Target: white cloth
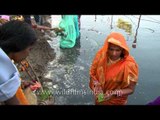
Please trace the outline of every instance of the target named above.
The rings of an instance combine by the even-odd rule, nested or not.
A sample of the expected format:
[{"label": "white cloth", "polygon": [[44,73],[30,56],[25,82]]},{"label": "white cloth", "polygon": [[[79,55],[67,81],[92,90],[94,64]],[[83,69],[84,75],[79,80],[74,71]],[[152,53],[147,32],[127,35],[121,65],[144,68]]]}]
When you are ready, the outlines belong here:
[{"label": "white cloth", "polygon": [[0,49],[0,102],[5,101],[9,99],[15,95],[18,88],[19,88],[20,84],[21,80],[20,82],[20,75],[16,67],[12,62],[11,60],[1,48]]}]

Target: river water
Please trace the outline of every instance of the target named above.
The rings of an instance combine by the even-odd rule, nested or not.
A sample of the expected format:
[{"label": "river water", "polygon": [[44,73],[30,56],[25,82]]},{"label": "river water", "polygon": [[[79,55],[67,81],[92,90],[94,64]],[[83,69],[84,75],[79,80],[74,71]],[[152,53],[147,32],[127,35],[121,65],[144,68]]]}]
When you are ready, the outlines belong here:
[{"label": "river water", "polygon": [[[160,53],[160,16],[156,15],[142,15],[141,18],[140,25],[138,30],[137,39],[137,44],[136,48],[132,48],[132,45],[134,38],[138,22],[139,15],[94,15],[81,15],[81,36],[77,43],[75,47],[71,49],[59,49],[59,43],[60,37],[53,38],[52,41],[48,41],[53,48],[55,49],[56,53],[56,57],[53,61],[48,64],[48,71],[45,76],[53,80],[52,91],[55,98],[55,105],[94,105],[94,100],[93,95],[89,87],[89,68],[94,57],[99,48],[101,48],[108,34],[112,31],[118,31],[124,34],[127,40],[127,44],[129,45],[131,54],[136,60],[139,65],[139,79],[134,94],[130,95],[128,99],[128,105],[144,105],[155,98],[160,95],[159,90],[160,92],[160,69],[159,65]],[[117,22],[119,18],[127,21],[132,24],[132,32],[133,33],[129,34],[124,30],[117,27]],[[52,18],[59,18],[59,16],[54,17]]]}]

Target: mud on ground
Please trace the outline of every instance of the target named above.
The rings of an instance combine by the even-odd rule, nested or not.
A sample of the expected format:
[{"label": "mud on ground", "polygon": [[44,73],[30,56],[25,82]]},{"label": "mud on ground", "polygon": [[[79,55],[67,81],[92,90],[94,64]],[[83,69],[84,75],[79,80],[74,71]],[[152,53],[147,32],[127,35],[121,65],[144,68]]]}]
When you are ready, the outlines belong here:
[{"label": "mud on ground", "polygon": [[52,61],[54,59],[55,55],[54,48],[53,50],[47,41],[46,37],[44,35],[45,33],[40,32],[42,31],[36,31],[38,36],[38,38],[37,42],[34,46],[32,50],[27,59],[28,59],[28,60],[32,66],[36,73],[39,79],[42,81],[44,80],[44,76],[43,78],[45,71],[46,73],[46,70],[48,62]]}]

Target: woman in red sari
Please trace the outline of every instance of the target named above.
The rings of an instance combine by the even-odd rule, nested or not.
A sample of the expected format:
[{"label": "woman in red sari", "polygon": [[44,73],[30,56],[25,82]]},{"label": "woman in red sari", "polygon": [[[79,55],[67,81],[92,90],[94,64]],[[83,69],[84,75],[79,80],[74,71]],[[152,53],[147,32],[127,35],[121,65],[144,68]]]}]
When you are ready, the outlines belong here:
[{"label": "woman in red sari", "polygon": [[112,32],[107,38],[103,46],[97,53],[94,59],[90,69],[90,87],[94,93],[95,97],[95,104],[98,105],[124,105],[127,103],[127,99],[128,95],[132,94],[134,91],[138,78],[138,66],[136,62],[133,57],[129,54],[129,49],[126,43],[126,41],[123,35],[119,33],[115,32]]}]

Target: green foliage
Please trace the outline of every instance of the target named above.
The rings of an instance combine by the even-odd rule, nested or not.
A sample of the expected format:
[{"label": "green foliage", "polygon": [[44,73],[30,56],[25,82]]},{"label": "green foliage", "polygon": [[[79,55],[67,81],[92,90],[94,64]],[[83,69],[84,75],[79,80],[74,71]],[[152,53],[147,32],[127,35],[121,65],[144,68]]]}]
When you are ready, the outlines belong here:
[{"label": "green foliage", "polygon": [[52,93],[49,89],[45,89],[42,91],[37,91],[36,94],[40,100],[46,100],[50,98],[50,97],[54,95]]}]

